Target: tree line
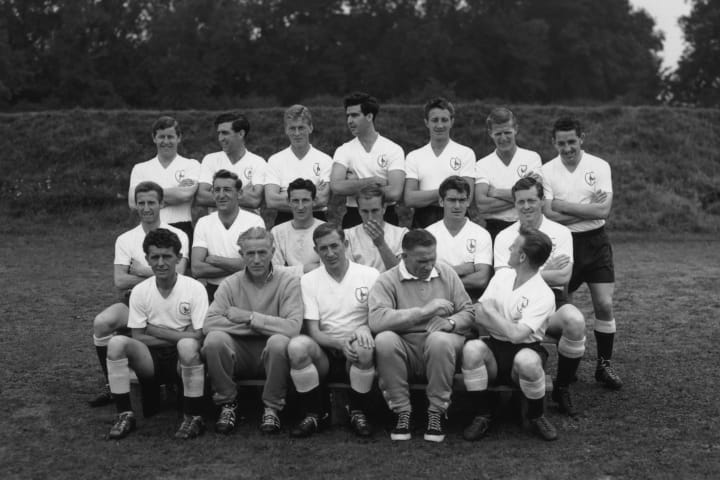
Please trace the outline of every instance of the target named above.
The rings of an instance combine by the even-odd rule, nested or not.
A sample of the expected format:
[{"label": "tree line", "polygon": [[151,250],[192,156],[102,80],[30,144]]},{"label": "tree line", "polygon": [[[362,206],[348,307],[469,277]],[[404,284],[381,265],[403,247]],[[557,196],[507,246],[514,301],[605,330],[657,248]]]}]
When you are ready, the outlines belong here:
[{"label": "tree line", "polygon": [[[415,102],[439,93],[458,99],[491,99],[513,102],[544,103],[653,103],[663,98],[693,103],[699,96],[683,86],[683,75],[691,70],[682,63],[672,79],[660,69],[661,36],[647,12],[634,10],[627,0],[319,0],[0,0],[0,109],[96,107],[101,108],[223,108],[240,103],[244,106],[281,104],[339,96],[357,88],[369,91],[386,101]],[[693,15],[684,20],[686,31],[695,22]],[[710,1],[696,0],[694,10]]]}]

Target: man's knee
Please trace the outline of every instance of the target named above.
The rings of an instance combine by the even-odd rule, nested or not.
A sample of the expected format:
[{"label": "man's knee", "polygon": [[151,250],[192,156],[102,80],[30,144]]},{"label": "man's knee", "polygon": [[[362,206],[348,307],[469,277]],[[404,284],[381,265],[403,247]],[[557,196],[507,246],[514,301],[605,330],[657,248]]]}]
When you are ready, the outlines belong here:
[{"label": "man's knee", "polygon": [[471,340],[466,342],[463,348],[462,355],[463,359],[462,368],[468,370],[478,368],[486,363],[486,357],[490,351],[486,344],[481,340]]},{"label": "man's knee", "polygon": [[431,357],[440,355],[442,356],[449,355],[453,356],[456,354],[457,342],[457,335],[452,334],[445,332],[437,331],[429,334],[425,341],[425,347],[426,355]]},{"label": "man's knee", "polygon": [[360,347],[356,344],[355,348],[358,355],[358,360],[357,365],[359,368],[366,369],[372,367],[374,364],[374,348],[368,348]]},{"label": "man's knee", "polygon": [[306,364],[311,361],[311,357],[310,353],[313,346],[314,342],[311,338],[304,335],[301,335],[291,338],[287,344],[287,354],[291,364],[294,366]]},{"label": "man's knee", "polygon": [[278,334],[274,334],[267,339],[265,350],[265,354],[270,357],[275,357],[288,358],[288,349],[290,341],[290,338],[284,335]]},{"label": "man's knee", "polygon": [[181,365],[196,365],[201,363],[200,354],[201,345],[199,340],[194,338],[183,338],[178,341],[177,345],[178,357]]},{"label": "man's knee", "polygon": [[586,328],[585,319],[582,313],[573,305],[567,304],[560,308],[551,318],[551,327],[559,327],[561,331],[561,335],[574,340],[579,340],[585,337],[585,332]]},{"label": "man's knee", "polygon": [[116,360],[127,356],[126,351],[127,346],[131,338],[122,335],[112,336],[107,346],[107,358],[111,360]]},{"label": "man's knee", "polygon": [[514,358],[513,365],[514,370],[518,373],[521,378],[535,378],[544,374],[541,357],[538,353],[530,349],[524,348],[517,353]]},{"label": "man's knee", "polygon": [[393,352],[398,345],[402,341],[400,337],[397,333],[390,331],[384,331],[377,334],[375,338],[375,350],[378,355],[384,355]]},{"label": "man's knee", "polygon": [[95,336],[106,336],[111,334],[115,331],[127,325],[127,309],[119,306],[123,304],[116,304],[105,309],[94,318],[93,323],[93,332]]},{"label": "man's knee", "polygon": [[201,351],[203,357],[209,355],[216,354],[226,345],[232,340],[228,333],[220,331],[210,331],[204,339]]}]

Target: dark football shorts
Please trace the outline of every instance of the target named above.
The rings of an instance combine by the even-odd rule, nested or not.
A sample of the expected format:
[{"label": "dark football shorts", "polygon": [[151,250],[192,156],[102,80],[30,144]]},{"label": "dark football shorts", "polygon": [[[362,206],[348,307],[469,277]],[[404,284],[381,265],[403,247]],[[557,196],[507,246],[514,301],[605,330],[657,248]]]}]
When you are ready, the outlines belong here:
[{"label": "dark football shorts", "polygon": [[574,261],[572,274],[568,288],[569,292],[574,292],[584,283],[614,283],[615,279],[612,247],[605,229],[602,227],[597,229],[585,232],[573,232]]},{"label": "dark football shorts", "polygon": [[177,346],[155,346],[149,347],[150,353],[152,357],[155,376],[155,381],[159,384],[172,384],[176,383],[178,376],[177,370],[178,366],[178,359]]},{"label": "dark football shorts", "polygon": [[349,381],[348,372],[348,362],[342,351],[329,348],[321,347],[323,351],[327,356],[329,365],[328,370],[328,374],[325,381],[330,382],[341,382],[345,383]]},{"label": "dark football shorts", "polygon": [[496,361],[497,367],[497,376],[492,383],[503,385],[513,385],[512,374],[513,363],[516,355],[519,351],[525,348],[533,350],[540,356],[543,366],[548,358],[548,351],[538,342],[518,344],[500,340],[491,337],[483,340],[490,349]]}]

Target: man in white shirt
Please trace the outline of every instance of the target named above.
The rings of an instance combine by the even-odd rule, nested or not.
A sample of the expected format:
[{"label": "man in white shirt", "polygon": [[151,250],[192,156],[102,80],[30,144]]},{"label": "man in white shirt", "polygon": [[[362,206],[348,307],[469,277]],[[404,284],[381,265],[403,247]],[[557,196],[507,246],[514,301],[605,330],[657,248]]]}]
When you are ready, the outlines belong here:
[{"label": "man in white shirt", "polygon": [[[406,174],[404,194],[405,206],[414,207],[413,228],[423,228],[443,218],[444,208],[438,204],[438,187],[445,178],[454,175],[463,177],[474,190],[476,156],[471,148],[455,142],[449,137],[453,126],[455,110],[453,104],[444,98],[436,97],[427,102],[424,108],[425,118],[424,122],[429,132],[430,140],[428,144],[409,153],[406,159]],[[472,201],[472,191],[469,201]]]},{"label": "man in white shirt", "polygon": [[528,175],[538,175],[542,164],[540,156],[535,152],[518,147],[516,141],[516,136],[518,132],[518,124],[515,116],[508,108],[498,107],[491,112],[486,121],[488,134],[495,144],[496,148],[494,152],[479,160],[476,165],[476,175],[475,200],[478,211],[485,219],[487,229],[493,241],[498,232],[518,220],[510,190],[517,180]]},{"label": "man in white shirt", "polygon": [[582,150],[584,135],[580,122],[572,118],[561,118],[553,125],[553,141],[559,155],[541,168],[546,197],[544,208],[547,217],[568,227],[573,234],[574,261],[572,275],[567,289],[571,294],[584,283],[588,284],[595,314],[594,327],[598,355],[595,378],[610,389],[621,389],[622,381],[611,364],[616,326],[613,309],[614,278],[614,264],[611,244],[605,229],[605,221],[610,213],[613,198],[611,170],[607,162]]},{"label": "man in white shirt", "polygon": [[549,237],[538,230],[522,228],[510,248],[509,268],[501,269],[492,279],[476,306],[476,324],[490,333],[489,339],[467,341],[462,352],[462,372],[467,391],[477,409],[475,418],[462,434],[467,441],[479,440],[487,433],[492,419],[492,398],[487,389],[489,383],[518,385],[528,402],[528,418],[534,431],[545,440],[557,440],[557,433],[554,427],[544,415],[545,377],[543,365],[548,353],[541,344],[550,315],[554,312],[554,295],[539,273],[539,268],[546,262],[552,250],[552,243]]},{"label": "man in white shirt", "polygon": [[569,385],[576,379],[576,373],[585,351],[586,327],[584,316],[576,307],[568,302],[566,290],[573,267],[573,243],[571,233],[566,227],[543,216],[544,192],[542,183],[532,177],[525,177],[517,181],[512,190],[519,221],[499,233],[495,239],[494,249],[495,271],[509,267],[509,250],[521,227],[539,229],[551,239],[553,247],[550,257],[540,269],[540,274],[555,294],[556,312],[550,316],[546,334],[559,340],[557,349],[558,355],[557,376],[554,385],[552,397],[558,404],[561,411],[573,417],[577,414],[570,395]]},{"label": "man in white shirt", "polygon": [[348,241],[347,253],[350,260],[363,265],[370,266],[382,272],[395,266],[399,261],[402,250],[402,239],[408,231],[406,227],[401,227],[385,222],[384,217],[386,210],[385,195],[383,190],[378,187],[366,186],[361,189],[357,196],[358,210],[363,223],[344,231]]},{"label": "man in white shirt", "polygon": [[149,232],[142,244],[154,276],[143,281],[134,288],[130,297],[128,324],[132,331],[132,337],[119,335],[112,338],[108,344],[107,359],[108,376],[118,415],[108,435],[108,439],[121,439],[135,429],[136,423],[130,402],[130,370],[134,371],[143,389],[143,410],[146,417],[157,411],[160,384],[176,380],[179,372],[182,380],[184,420],[174,437],[182,439],[190,439],[202,434],[205,426],[202,414],[205,372],[200,355],[203,322],[208,310],[208,300],[204,287],[194,279],[177,273],[176,267],[180,259],[180,241],[176,234],[161,228]]},{"label": "man in white shirt", "polygon": [[313,207],[316,197],[316,185],[308,179],[297,178],[287,186],[288,202],[292,211],[292,220],[276,225],[271,231],[274,241],[275,248],[272,260],[274,265],[291,267],[295,274],[299,277],[320,265],[320,260],[314,249],[314,244],[312,238],[313,232],[316,227],[324,223],[313,216]]},{"label": "man in white shirt", "polygon": [[147,233],[158,228],[165,228],[176,234],[181,242],[180,258],[175,270],[180,274],[184,274],[188,264],[189,248],[188,239],[184,232],[161,221],[161,214],[164,196],[162,187],[156,183],[147,181],[138,184],[133,191],[134,203],[141,222],[138,226],[118,236],[115,245],[115,254],[113,271],[114,285],[122,294],[122,300],[108,307],[93,319],[93,342],[105,379],[105,386],[99,394],[87,403],[94,408],[113,402],[108,385],[106,364],[107,346],[112,337],[119,331],[126,329],[128,320],[128,302],[131,289],[153,274],[142,246]]},{"label": "man in white shirt", "polygon": [[264,222],[258,215],[239,208],[240,200],[245,193],[242,187],[242,182],[235,173],[225,170],[216,172],[212,181],[212,193],[217,211],[199,219],[195,227],[194,240],[192,251],[192,269],[196,278],[206,280],[208,296],[211,302],[218,286],[227,276],[240,270],[245,266],[238,247],[238,237],[249,228],[257,226],[264,227]]},{"label": "man in white shirt", "polygon": [[239,204],[243,208],[256,211],[259,207],[263,199],[263,188],[265,181],[267,164],[263,158],[247,150],[246,144],[250,128],[250,123],[244,115],[237,113],[223,113],[216,118],[214,123],[217,131],[218,140],[223,150],[206,155],[202,160],[199,184],[196,200],[198,205],[206,207],[215,207],[215,202],[212,190],[212,184],[215,173],[222,169],[234,172],[242,181],[243,189]]},{"label": "man in white shirt", "polygon": [[355,92],[344,99],[345,110],[348,128],[355,138],[338,147],[334,155],[330,183],[333,194],[346,196],[346,212],[342,222],[342,228],[349,228],[359,224],[363,221],[357,210],[357,203],[354,197],[364,186],[370,185],[383,188],[388,204],[385,214],[385,221],[395,225],[399,224],[394,202],[401,201],[405,177],[405,158],[403,150],[400,146],[378,133],[375,128],[375,123],[379,110],[378,100],[364,92]]},{"label": "man in white shirt", "polygon": [[160,213],[162,221],[185,232],[191,244],[193,231],[192,224],[192,204],[197,191],[200,172],[200,163],[193,159],[188,159],[178,154],[178,147],[182,137],[179,123],[171,116],[162,116],[155,121],[152,127],[152,137],[157,149],[157,155],[153,159],[134,165],[131,173],[128,194],[128,202],[131,209],[136,209],[134,192],[137,185],[144,181],[153,181],[159,184],[163,189],[163,208]]},{"label": "man in white shirt", "polygon": [[284,118],[285,133],[290,141],[290,146],[269,158],[264,191],[267,208],[277,209],[277,215],[273,224],[277,225],[293,219],[292,210],[288,203],[287,187],[292,181],[299,178],[310,180],[317,188],[316,197],[314,201],[313,214],[321,220],[326,221],[326,212],[330,191],[330,173],[332,166],[332,160],[330,156],[318,150],[310,144],[310,136],[313,131],[312,117],[308,108],[302,105],[293,105],[285,111]]},{"label": "man in white shirt", "polygon": [[348,260],[345,253],[347,243],[342,229],[329,222],[316,227],[313,236],[316,251],[323,263],[320,267],[304,275],[301,279],[306,334],[291,338],[288,348],[291,369],[290,374],[300,398],[303,420],[290,431],[292,437],[307,437],[319,430],[324,417],[321,384],[330,380],[343,381],[349,377],[351,387],[349,411],[352,428],[358,436],[367,437],[372,434],[366,416],[370,391],[374,382],[374,341],[368,325],[368,293],[379,273],[373,268],[357,264]]},{"label": "man in white shirt", "polygon": [[440,205],[443,210],[443,219],[425,228],[437,239],[437,260],[444,262],[451,266],[459,276],[472,301],[478,298],[487,285],[492,273],[492,241],[487,231],[482,227],[469,220],[466,215],[470,199],[470,186],[464,178],[459,176],[449,176],[439,186]]}]

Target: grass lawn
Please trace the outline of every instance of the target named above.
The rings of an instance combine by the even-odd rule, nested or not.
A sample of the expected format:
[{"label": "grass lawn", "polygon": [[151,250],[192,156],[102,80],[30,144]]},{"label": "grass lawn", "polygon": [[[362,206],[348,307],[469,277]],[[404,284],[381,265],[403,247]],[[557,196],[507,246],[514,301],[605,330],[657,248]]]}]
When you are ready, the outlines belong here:
[{"label": "grass lawn", "polygon": [[[617,272],[616,313],[618,327],[615,360],[626,386],[619,392],[604,391],[593,379],[595,344],[590,326],[588,330],[588,347],[574,392],[583,414],[571,421],[548,406],[549,417],[559,429],[559,441],[548,443],[536,439],[511,420],[499,424],[480,443],[466,443],[460,436],[463,421],[451,417],[450,434],[442,445],[424,443],[419,429],[412,441],[393,444],[380,427],[371,441],[361,442],[341,426],[307,440],[291,440],[286,433],[268,439],[257,432],[256,406],[247,411],[248,420],[228,437],[209,432],[196,441],[179,442],[171,438],[178,424],[174,412],[165,412],[149,420],[139,419],[139,429],[122,442],[104,441],[115,407],[91,409],[84,402],[98,391],[100,375],[91,339],[91,323],[95,314],[116,299],[112,287],[112,244],[122,229],[83,231],[50,227],[0,234],[0,274],[3,294],[0,300],[0,404],[5,412],[0,418],[0,478],[250,478],[322,477],[364,478],[717,478],[720,474],[720,405],[716,387],[720,325],[720,241],[701,236],[667,240],[614,236]],[[592,317],[587,289],[582,288],[575,301],[588,317]]]}]

